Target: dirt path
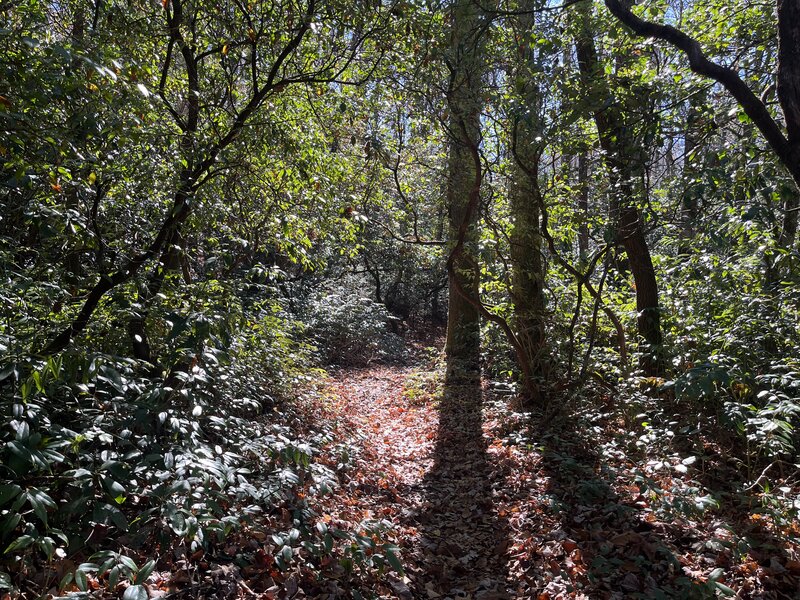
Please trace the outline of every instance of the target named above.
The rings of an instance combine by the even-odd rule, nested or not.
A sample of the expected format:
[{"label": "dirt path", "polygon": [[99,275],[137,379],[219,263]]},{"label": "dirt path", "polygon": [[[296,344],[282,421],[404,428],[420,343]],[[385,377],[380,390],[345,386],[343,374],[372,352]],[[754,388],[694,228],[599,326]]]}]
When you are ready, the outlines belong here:
[{"label": "dirt path", "polygon": [[334,378],[331,388],[338,401],[336,409],[358,433],[360,480],[338,500],[344,506],[355,504],[370,514],[391,516],[396,525],[405,569],[405,580],[388,580],[393,592],[400,598],[473,598],[487,600],[513,597],[507,592],[505,558],[509,543],[507,521],[499,513],[494,491],[504,487],[503,467],[495,464],[487,451],[488,441],[482,430],[480,398],[469,398],[463,394],[442,400],[437,406],[416,403],[403,396],[403,383],[412,374],[410,369],[379,368],[341,373]]},{"label": "dirt path", "polygon": [[[739,523],[733,511],[680,514],[682,494],[696,494],[698,472],[653,472],[653,481],[667,490],[662,497],[643,493],[639,477],[653,461],[642,455],[635,460],[618,444],[614,426],[559,429],[535,425],[484,390],[476,396],[458,388],[438,399],[402,393],[414,370],[406,367],[377,367],[334,373],[330,379],[327,412],[340,422],[341,444],[353,451],[345,485],[324,501],[333,525],[385,520],[391,523],[390,539],[399,546],[405,573],[402,578],[388,574],[362,588],[383,598],[472,600],[539,599],[712,598],[729,593],[732,585],[743,598],[795,598],[800,567],[794,548],[757,523]],[[743,540],[753,546],[744,553],[731,550]]]}]

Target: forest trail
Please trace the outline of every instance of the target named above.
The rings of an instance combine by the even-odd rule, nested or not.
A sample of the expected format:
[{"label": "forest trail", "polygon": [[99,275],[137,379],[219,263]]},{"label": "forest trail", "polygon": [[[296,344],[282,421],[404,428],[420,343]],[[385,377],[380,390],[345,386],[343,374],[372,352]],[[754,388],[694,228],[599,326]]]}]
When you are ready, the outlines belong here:
[{"label": "forest trail", "polygon": [[[483,389],[479,398],[458,389],[441,397],[419,392],[419,378],[426,373],[410,367],[379,366],[333,372],[327,384],[325,416],[338,420],[342,443],[351,449],[351,463],[342,486],[323,501],[324,520],[335,527],[346,528],[360,522],[385,520],[392,524],[386,535],[399,547],[404,575],[384,574],[379,581],[362,580],[364,597],[377,593],[379,598],[465,600],[539,599],[712,598],[731,594],[732,585],[746,598],[795,598],[800,567],[792,551],[765,525],[731,509],[705,517],[680,517],[668,500],[678,506],[682,493],[690,493],[695,481],[659,472],[652,476],[671,492],[662,500],[643,493],[637,478],[650,467],[633,462],[598,425],[590,431],[542,429],[509,408],[507,399]],[[737,538],[754,544],[744,555],[734,551]]]},{"label": "forest trail", "polygon": [[457,392],[434,405],[413,400],[403,394],[404,384],[414,371],[408,368],[377,367],[372,369],[338,372],[331,381],[331,389],[338,401],[336,412],[348,416],[349,424],[358,434],[358,478],[336,499],[345,514],[338,516],[344,521],[352,520],[352,510],[361,510],[364,517],[391,519],[397,527],[397,542],[401,548],[405,572],[404,579],[389,577],[387,583],[398,598],[472,598],[486,600],[511,598],[507,585],[506,552],[509,546],[508,523],[497,494],[506,486],[503,467],[489,451],[490,434],[483,432],[481,399]]}]

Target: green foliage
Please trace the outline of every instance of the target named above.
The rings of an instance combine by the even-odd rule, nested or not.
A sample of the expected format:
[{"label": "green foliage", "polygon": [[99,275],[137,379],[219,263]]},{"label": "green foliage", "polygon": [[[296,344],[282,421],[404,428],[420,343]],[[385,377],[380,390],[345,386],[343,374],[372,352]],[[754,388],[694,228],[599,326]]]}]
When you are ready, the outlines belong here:
[{"label": "green foliage", "polygon": [[[300,433],[293,402],[322,376],[319,365],[359,366],[405,359],[401,329],[445,320],[448,205],[464,199],[447,197],[453,130],[451,71],[468,49],[451,46],[452,14],[425,3],[319,1],[308,6],[292,2],[95,2],[26,0],[5,6],[0,17],[0,560],[0,585],[10,587],[31,570],[67,557],[81,565],[60,583],[61,593],[87,592],[89,576],[111,589],[127,581],[126,599],[142,597],[144,583],[158,565],[152,550],[174,545],[205,552],[284,509],[290,515],[272,540],[278,569],[335,558],[350,572],[401,570],[389,522],[366,522],[347,532],[315,522],[313,499],[334,486],[334,472],[314,461],[328,425]],[[704,443],[731,453],[777,524],[798,514],[788,486],[771,489],[772,465],[796,464],[800,445],[800,254],[784,228],[797,190],[736,102],[688,71],[682,57],[649,41],[634,40],[598,3],[583,6],[600,70],[583,79],[573,55],[580,29],[575,8],[511,2],[503,14],[479,15],[488,72],[475,83],[480,106],[478,249],[482,307],[497,320],[483,322],[483,371],[506,391],[519,390],[520,360],[499,320],[525,338],[515,313],[520,285],[514,283],[515,235],[528,228],[525,248],[544,276],[539,319],[547,339],[527,357],[546,367],[546,386],[557,408],[599,411],[627,426],[631,453],[647,454],[638,483],[661,517],[692,519],[714,510],[717,499],[703,482],[664,482],[663,473],[685,473]],[[771,5],[715,1],[682,6],[662,1],[635,8],[654,20],[678,19],[714,59],[733,66],[772,109],[777,43]],[[619,188],[629,190],[656,272],[667,369],[661,377],[642,379],[636,371],[638,310],[629,257],[615,247]],[[438,397],[442,362],[408,378],[403,394],[418,404]],[[686,595],[728,594],[716,575],[701,589],[687,580]],[[583,482],[574,492],[588,503],[605,493],[595,482]],[[623,127],[601,141],[597,123],[613,113]],[[531,213],[525,228],[512,191],[523,186]]]},{"label": "green foliage", "polygon": [[442,395],[446,368],[446,362],[443,353],[437,348],[430,347],[425,349],[427,353],[427,364],[422,368],[414,371],[404,380],[402,392],[403,396],[411,405],[418,406],[430,405],[439,401]]},{"label": "green foliage", "polygon": [[[42,3],[32,0],[4,11],[0,24],[0,124],[4,133],[0,148],[0,301],[3,315],[0,324],[0,545],[10,584],[64,557],[86,561],[60,583],[61,591],[87,592],[87,573],[111,589],[127,579],[126,599],[139,597],[156,562],[138,559],[156,548],[184,545],[188,551],[211,551],[241,528],[260,527],[277,510],[292,514],[282,569],[314,545],[316,560],[331,552],[313,526],[311,501],[334,486],[334,473],[313,460],[317,450],[329,441],[322,427],[298,437],[299,421],[289,403],[317,377],[312,335],[334,345],[358,338],[363,360],[401,352],[400,339],[383,330],[389,314],[378,304],[324,305],[313,320],[314,332],[297,319],[311,271],[354,256],[366,219],[352,207],[367,180],[335,140],[350,138],[354,112],[342,83],[362,79],[383,51],[368,32],[397,18],[388,11],[364,11],[347,3],[324,2],[309,16],[284,3],[237,5],[227,13],[212,3]],[[368,557],[353,543],[349,563],[378,568],[396,560],[389,547],[370,548]],[[70,334],[64,351],[41,353],[58,333]],[[349,318],[341,331],[325,338],[326,318]]]},{"label": "green foliage", "polygon": [[311,299],[306,318],[308,334],[318,348],[322,360],[327,364],[354,365],[364,365],[374,362],[391,361],[401,359],[404,348],[403,339],[389,330],[391,317],[384,306],[366,298],[348,294],[331,292],[321,294]]},{"label": "green foliage", "polygon": [[[230,343],[237,351],[228,355],[212,348],[197,356],[197,362],[189,370],[175,374],[173,388],[143,376],[140,364],[108,355],[67,354],[44,361],[4,364],[2,465],[11,476],[0,486],[0,499],[5,506],[0,527],[5,554],[25,561],[40,553],[47,558],[100,548],[109,530],[129,536],[133,548],[152,542],[152,535],[182,538],[190,546],[208,548],[259,514],[296,500],[293,491],[305,485],[320,494],[332,486],[332,473],[311,461],[315,450],[326,438],[295,442],[286,426],[272,425],[257,414],[274,407],[261,378],[227,380],[258,367],[268,374],[279,363],[285,370],[289,364],[279,336],[274,336],[273,353],[266,350],[267,360],[242,352],[249,340],[241,336]],[[269,323],[274,334],[278,321],[273,316],[252,325],[256,328]]]},{"label": "green foliage", "polygon": [[788,280],[774,283],[759,275],[759,252],[765,260],[771,260],[769,248],[762,246],[764,224],[753,220],[747,215],[728,210],[722,225],[709,232],[711,251],[670,264],[666,272],[683,284],[666,289],[666,308],[676,349],[673,360],[676,370],[675,380],[662,387],[664,391],[674,390],[676,400],[696,412],[715,416],[717,422],[708,424],[741,436],[755,457],[792,457],[796,451],[799,402],[795,361],[785,358],[800,341],[797,319],[796,287],[788,282],[797,276],[781,267]]}]

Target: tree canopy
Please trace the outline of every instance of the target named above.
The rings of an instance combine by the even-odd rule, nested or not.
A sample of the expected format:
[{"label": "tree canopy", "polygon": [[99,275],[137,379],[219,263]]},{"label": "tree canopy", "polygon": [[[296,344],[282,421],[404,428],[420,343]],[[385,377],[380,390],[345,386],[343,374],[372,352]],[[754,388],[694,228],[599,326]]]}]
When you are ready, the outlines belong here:
[{"label": "tree canopy", "polygon": [[[650,597],[791,597],[800,575],[798,517],[800,386],[800,259],[797,236],[800,189],[800,9],[797,1],[453,0],[25,0],[0,3],[0,437],[0,587],[15,597],[152,597],[156,590],[221,597],[293,597],[300,586],[309,597],[446,597],[459,587],[427,588],[438,555],[470,541],[498,548],[498,557],[460,568],[486,574],[492,585],[472,585],[468,597],[607,597],[616,588]],[[591,525],[563,516],[593,503],[644,512],[612,519],[591,512],[598,530],[690,524],[703,544],[720,549],[713,570],[688,548],[682,573],[656,569],[650,580],[627,563],[625,540],[604,554]],[[405,461],[399,427],[433,463],[412,463],[436,520],[449,522],[447,488],[473,522],[426,558],[425,542],[438,528],[418,519],[410,535],[403,507],[375,439],[386,440],[392,460]],[[515,521],[524,503],[518,481],[548,483],[563,508],[531,510]],[[569,534],[556,540],[569,565],[555,568],[540,555],[558,521]],[[639,544],[651,564],[659,551],[667,562],[684,546],[675,533],[663,546]],[[347,491],[391,490],[391,508]],[[514,467],[502,487],[488,485],[505,459]],[[521,566],[523,561],[552,576],[538,580]],[[346,511],[364,501],[370,508],[358,519]],[[724,482],[709,475],[716,467],[729,474]]]}]

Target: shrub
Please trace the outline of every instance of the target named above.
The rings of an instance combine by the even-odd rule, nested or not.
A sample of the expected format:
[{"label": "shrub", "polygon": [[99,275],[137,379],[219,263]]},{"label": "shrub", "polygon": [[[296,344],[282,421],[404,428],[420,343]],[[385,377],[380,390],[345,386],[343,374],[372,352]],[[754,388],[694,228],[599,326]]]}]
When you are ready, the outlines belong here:
[{"label": "shrub", "polygon": [[404,343],[400,336],[390,333],[389,328],[390,315],[384,306],[367,298],[347,294],[325,293],[313,298],[309,306],[307,319],[308,335],[317,347],[321,358],[327,364],[334,364],[359,366],[371,363],[397,360],[403,356]]},{"label": "shrub", "polygon": [[[54,558],[89,559],[61,582],[61,589],[85,588],[87,572],[109,584],[127,579],[137,585],[145,581],[154,564],[137,565],[134,559],[156,544],[165,547],[175,544],[208,551],[237,529],[280,507],[304,509],[308,496],[326,491],[333,483],[333,472],[312,461],[317,448],[328,441],[323,431],[296,437],[285,414],[277,424],[258,415],[275,403],[272,396],[299,382],[308,352],[289,338],[294,326],[272,305],[253,312],[232,335],[225,320],[193,312],[172,319],[174,334],[169,336],[168,356],[172,365],[188,365],[165,376],[153,376],[150,366],[111,354],[70,351],[46,360],[7,355],[0,367],[0,545],[5,552],[0,563],[0,587],[27,579],[40,590],[54,586]],[[292,523],[300,532],[297,544],[316,536],[310,523]],[[120,537],[133,558],[119,554]]]}]

